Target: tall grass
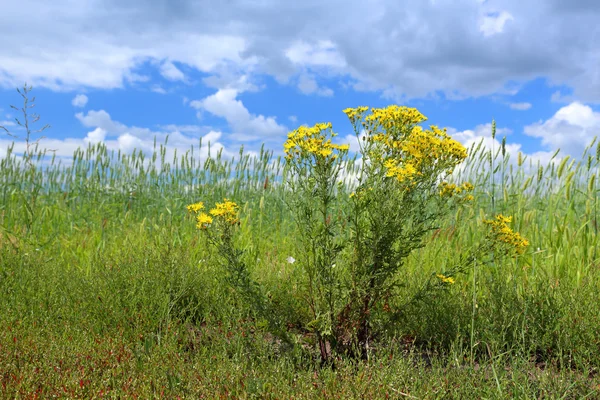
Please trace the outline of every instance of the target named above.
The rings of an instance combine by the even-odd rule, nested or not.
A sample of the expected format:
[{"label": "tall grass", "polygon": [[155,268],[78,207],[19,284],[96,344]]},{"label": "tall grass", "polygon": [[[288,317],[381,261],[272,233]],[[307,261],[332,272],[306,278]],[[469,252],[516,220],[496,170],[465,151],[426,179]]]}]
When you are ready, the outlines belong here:
[{"label": "tall grass", "polygon": [[[408,287],[418,288],[424,273],[451,267],[456,257],[455,249],[473,246],[482,221],[494,212],[513,215],[516,229],[531,241],[530,251],[516,259],[498,260],[457,281],[450,293],[441,293],[431,301],[413,304],[407,321],[389,328],[387,337],[379,339],[375,360],[357,365],[340,363],[337,371],[319,369],[307,354],[288,354],[264,331],[236,295],[227,289],[216,257],[189,220],[184,207],[200,198],[210,203],[228,197],[243,206],[242,237],[248,256],[258,262],[253,274],[269,288],[269,295],[284,305],[303,300],[292,295],[297,281],[294,266],[285,260],[295,252],[295,231],[284,204],[287,195],[282,159],[263,149],[254,156],[241,151],[235,159],[225,159],[220,152],[200,159],[204,144],[167,159],[166,144],[155,144],[153,154],[115,152],[98,143],[76,151],[69,163],[36,149],[33,169],[11,147],[0,163],[0,391],[5,397],[62,395],[68,397],[132,396],[235,397],[361,398],[402,397],[452,398],[598,396],[598,370],[600,366],[600,267],[598,262],[597,185],[600,151],[591,144],[579,160],[555,155],[547,165],[524,159],[511,160],[503,146],[488,152],[479,144],[471,148],[465,166],[455,172],[456,180],[475,184],[475,201],[447,219],[431,238],[432,244],[412,254],[402,277]],[[344,169],[350,177],[360,161],[350,159]]]}]

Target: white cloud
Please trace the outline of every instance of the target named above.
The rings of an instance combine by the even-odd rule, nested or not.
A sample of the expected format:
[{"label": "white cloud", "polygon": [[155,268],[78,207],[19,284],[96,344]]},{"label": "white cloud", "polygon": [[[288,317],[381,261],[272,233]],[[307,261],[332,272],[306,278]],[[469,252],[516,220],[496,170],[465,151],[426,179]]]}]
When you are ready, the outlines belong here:
[{"label": "white cloud", "polygon": [[189,0],[179,0],[165,7],[163,0],[141,0],[134,3],[111,0],[97,0],[92,8],[85,2],[70,0],[39,1],[24,0],[3,4],[0,34],[5,44],[0,55],[0,86],[13,88],[25,81],[35,86],[61,90],[75,90],[84,87],[111,89],[122,87],[126,81],[146,85],[150,76],[140,72],[140,65],[154,64],[169,79],[181,80],[182,72],[174,65],[216,76],[226,67],[248,74],[268,74],[281,82],[307,71],[350,81],[360,87],[410,97],[425,97],[437,91],[472,96],[494,94],[510,82],[521,83],[544,75],[553,83],[573,86],[575,97],[582,101],[600,101],[600,73],[597,67],[600,58],[593,40],[600,32],[597,22],[600,12],[596,2],[588,0],[559,1],[553,0],[426,1],[378,0],[372,3],[349,0],[286,2],[271,0],[250,3],[240,0],[200,3]]},{"label": "white cloud", "polygon": [[120,133],[124,132],[127,128],[126,126],[120,123],[113,121],[108,113],[104,110],[94,111],[96,110],[89,110],[86,115],[80,112],[75,114],[75,117],[86,127],[102,127],[105,131],[113,133]]},{"label": "white cloud", "polygon": [[203,106],[203,102],[200,100],[194,100],[190,101],[186,99],[184,102],[185,103],[189,103],[190,107],[197,109],[201,109]]},{"label": "white cloud", "polygon": [[10,120],[3,120],[5,121],[0,121],[0,126],[8,127],[11,126],[16,126],[16,123]]},{"label": "white cloud", "polygon": [[170,61],[166,61],[161,65],[160,70],[161,75],[165,78],[171,81],[185,81],[185,74],[180,70]]},{"label": "white cloud", "polygon": [[151,87],[151,91],[157,93],[161,94],[165,94],[168,92],[165,89],[158,85],[154,85]]},{"label": "white cloud", "polygon": [[[458,131],[453,128],[448,128],[448,134],[454,139],[462,143],[466,147],[476,144],[482,139],[484,139],[484,145],[492,149],[492,143],[500,145],[498,140],[505,136],[511,136],[512,130],[508,128],[496,128],[496,138],[492,140],[492,124],[489,123],[477,125],[473,130]],[[519,144],[514,144],[513,149],[521,148]]]},{"label": "white cloud", "polygon": [[[354,134],[349,134],[345,136],[344,135],[343,142],[349,144],[350,146],[349,152],[359,153],[360,149],[359,138]],[[362,138],[367,136],[364,134],[364,129],[361,133],[360,140],[362,140]]]},{"label": "white cloud", "polygon": [[222,70],[232,70],[248,77],[268,75],[283,83],[306,73],[349,82],[357,90],[381,91],[394,98],[426,97],[439,91],[452,98],[486,95],[501,92],[508,82],[515,82],[517,92],[524,82],[543,76],[553,84],[572,86],[574,99],[587,102],[600,102],[600,55],[594,40],[600,32],[597,22],[600,12],[595,1],[585,0],[562,1],[554,0],[425,1],[377,0],[367,3],[356,0],[285,2],[270,0],[249,3],[241,0],[210,3],[181,0],[165,5],[164,0],[141,0],[134,2],[96,0],[93,8],[81,0],[23,1],[3,3],[0,35],[4,40],[0,61],[0,86],[12,89],[26,81],[36,87],[46,87],[55,90],[78,90],[84,87],[109,89],[122,87],[127,81],[161,91],[141,67],[151,65],[170,80],[179,81],[186,78],[182,71],[212,75],[203,81],[219,89],[227,87],[220,82]]},{"label": "white cloud", "polygon": [[165,131],[172,132],[188,133],[199,134],[203,131],[208,129],[201,127],[197,125],[182,125],[172,124],[169,124],[165,125],[161,125],[158,127]]},{"label": "white cloud", "polygon": [[515,110],[520,110],[522,111],[530,109],[532,106],[532,104],[527,102],[522,102],[520,103],[512,103],[508,106],[512,109]]},{"label": "white cloud", "polygon": [[[168,135],[168,143],[166,147],[166,158],[172,160],[175,150],[178,154],[182,154],[194,147],[194,155],[204,160],[208,154],[207,143],[211,142],[211,153],[223,149],[223,155],[228,158],[233,157],[239,149],[230,152],[221,142],[222,133],[214,131],[207,127],[202,127],[194,125],[179,125],[171,124],[159,126],[159,130],[153,130],[145,127],[129,126],[112,119],[109,113],[104,110],[91,110],[86,113],[77,113],[76,117],[85,127],[94,128],[83,139],[68,138],[63,140],[59,139],[42,139],[42,147],[58,149],[57,156],[68,157],[72,156],[76,148],[85,146],[103,141],[109,150],[120,150],[129,154],[134,148],[148,154],[153,153],[155,137],[157,144],[165,143]],[[9,142],[0,140],[0,148],[8,146]],[[203,145],[199,152],[197,148],[201,136]],[[17,142],[17,149],[21,142]]]},{"label": "white cloud", "polygon": [[88,133],[85,138],[84,141],[92,144],[105,141],[106,135],[107,131],[99,127],[94,130],[89,132]]},{"label": "white cloud", "polygon": [[509,12],[503,11],[498,13],[490,13],[480,17],[480,21],[479,28],[484,35],[486,37],[501,33],[503,32],[506,23],[515,19]]},{"label": "white cloud", "polygon": [[88,101],[88,97],[86,95],[82,94],[79,94],[75,96],[72,101],[72,105],[76,107],[85,107]]},{"label": "white cloud", "polygon": [[148,143],[144,143],[141,139],[132,135],[128,133],[126,133],[119,136],[117,140],[119,149],[127,153],[131,153],[135,149],[141,150],[145,153],[150,151],[152,149],[148,147]]},{"label": "white cloud", "polygon": [[591,107],[582,104],[578,102],[574,102],[559,109],[550,119],[529,125],[524,128],[524,133],[529,136],[541,139],[541,144],[549,150],[561,149],[561,153],[565,153],[578,158],[595,136],[600,136],[600,112],[594,112]]},{"label": "white cloud", "polygon": [[[451,127],[447,129],[448,134],[455,140],[459,142],[468,149],[474,146],[477,147],[481,142],[482,150],[497,152],[501,147],[501,142],[504,136],[509,136],[512,132],[512,130],[505,128],[496,128],[496,138],[491,137],[492,128],[491,123],[477,125],[473,130],[458,131]],[[507,141],[505,148],[505,152],[509,154],[514,163],[518,152],[522,151],[522,145],[519,143],[511,143]]]},{"label": "white cloud", "polygon": [[558,103],[562,103],[566,104],[575,101],[573,96],[571,95],[565,95],[560,92],[562,91],[556,90],[551,96],[551,102]]},{"label": "white cloud", "polygon": [[[136,16],[135,20],[129,20],[131,14],[115,7],[103,10],[101,6],[93,12],[83,5],[76,4],[69,0],[64,0],[46,4],[42,6],[34,0],[28,0],[16,7],[3,7],[4,18],[25,17],[20,10],[36,8],[39,12],[26,14],[28,21],[32,22],[26,30],[19,30],[19,24],[3,24],[0,28],[0,33],[8,42],[20,36],[30,43],[35,43],[25,51],[16,44],[10,48],[5,48],[0,56],[0,86],[13,88],[26,81],[36,87],[45,87],[55,90],[73,90],[82,86],[109,89],[123,87],[124,81],[147,83],[151,77],[135,72],[143,63],[154,60],[172,59],[160,67],[161,74],[170,80],[181,80],[182,74],[171,62],[176,61],[202,72],[214,72],[223,61],[231,60],[242,66],[250,62],[239,57],[239,53],[244,50],[246,40],[240,36],[229,35],[226,31],[206,33],[199,31],[166,27],[159,29],[135,26],[147,24],[149,20],[143,20]],[[113,39],[115,26],[119,26],[119,40]],[[52,26],[51,21],[62,20],[61,24]],[[128,27],[137,32],[127,33]],[[86,29],[79,29],[80,24]]]},{"label": "white cloud", "polygon": [[238,93],[247,92],[255,92],[265,87],[264,86],[260,86],[253,82],[251,77],[249,74],[241,73],[228,67],[224,67],[215,74],[202,79],[202,81],[206,86],[218,89],[235,89]]},{"label": "white cloud", "polygon": [[[496,128],[496,137],[492,140],[491,131],[491,123],[476,126],[473,130],[458,131],[453,128],[448,128],[448,134],[468,149],[475,149],[481,144],[478,153],[473,156],[478,160],[480,152],[491,152],[495,154],[501,149],[503,137],[510,135],[513,132],[507,128]],[[511,141],[507,140],[505,148],[509,163],[516,167],[518,160],[518,154],[521,153],[524,161],[522,168],[526,174],[534,172],[538,162],[542,165],[548,165],[556,151],[540,151],[528,153],[523,150],[521,143]],[[467,174],[479,174],[483,172],[472,168],[489,168],[487,163],[479,164],[467,161],[454,170],[456,174],[461,174],[468,170]],[[553,162],[560,162],[561,157],[556,157]],[[502,157],[502,153],[500,153],[498,163]]]},{"label": "white cloud", "polygon": [[346,66],[346,63],[342,55],[338,52],[334,43],[328,40],[319,40],[316,44],[311,44],[305,41],[299,40],[291,44],[285,51],[285,53],[289,60],[296,64],[307,66],[329,67],[342,68]]},{"label": "white cloud", "polygon": [[329,97],[333,96],[333,90],[329,88],[321,88],[317,83],[314,77],[304,74],[299,77],[298,87],[303,94],[310,94],[315,93],[320,96]]},{"label": "white cloud", "polygon": [[204,110],[214,115],[224,118],[229,124],[233,131],[231,137],[237,140],[256,140],[260,139],[265,140],[284,135],[287,131],[286,127],[278,124],[275,117],[266,117],[262,115],[252,115],[246,108],[241,101],[237,99],[238,91],[235,89],[220,89],[215,93],[201,100],[194,100],[190,102],[190,106],[200,111]]}]

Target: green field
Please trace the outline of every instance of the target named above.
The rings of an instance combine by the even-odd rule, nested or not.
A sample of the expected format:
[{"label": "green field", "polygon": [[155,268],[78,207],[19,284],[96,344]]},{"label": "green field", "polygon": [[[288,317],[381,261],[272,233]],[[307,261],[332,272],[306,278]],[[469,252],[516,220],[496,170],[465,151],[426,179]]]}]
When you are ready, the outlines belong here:
[{"label": "green field", "polygon": [[[167,158],[165,146],[157,144],[153,156],[114,153],[100,144],[79,150],[66,165],[40,150],[29,165],[11,151],[0,163],[0,397],[5,398],[331,398],[425,398],[429,399],[530,398],[600,398],[600,270],[597,233],[598,199],[596,186],[600,154],[593,144],[579,160],[558,157],[545,166],[504,153],[502,147],[489,151],[472,147],[463,168],[453,175],[457,182],[472,181],[475,199],[441,221],[439,229],[426,236],[426,246],[411,253],[400,274],[403,284],[386,306],[389,310],[408,303],[431,274],[449,269],[459,250],[473,247],[479,238],[484,218],[500,213],[514,217],[512,226],[531,242],[525,253],[515,258],[495,257],[456,276],[456,283],[406,307],[403,315],[376,337],[367,360],[335,355],[335,363],[322,366],[309,333],[294,330],[295,315],[290,312],[289,329],[303,344],[289,349],[270,333],[267,325],[226,281],[221,258],[197,228],[185,206],[201,200],[210,205],[228,197],[241,206],[238,244],[243,250],[253,277],[281,310],[291,310],[304,300],[297,295],[303,271],[287,257],[298,259],[297,229],[285,204],[291,194],[281,183],[285,161],[266,150],[251,156],[242,152],[232,161],[212,151],[210,158],[198,162],[199,149]],[[353,189],[341,185],[337,196],[347,196]],[[348,159],[347,171],[355,171],[357,163]]]}]

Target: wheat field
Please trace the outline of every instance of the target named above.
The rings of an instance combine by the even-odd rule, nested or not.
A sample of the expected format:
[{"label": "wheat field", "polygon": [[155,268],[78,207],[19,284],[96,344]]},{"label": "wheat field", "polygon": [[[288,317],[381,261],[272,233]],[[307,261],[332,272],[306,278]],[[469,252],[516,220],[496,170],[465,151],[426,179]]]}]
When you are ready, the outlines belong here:
[{"label": "wheat field", "polygon": [[[454,174],[456,180],[473,182],[475,200],[446,219],[424,248],[411,254],[402,273],[407,288],[394,301],[401,303],[427,274],[453,263],[457,250],[474,246],[483,218],[498,212],[514,216],[514,227],[531,242],[525,255],[507,259],[495,258],[459,277],[449,290],[435,295],[431,300],[412,305],[404,320],[378,339],[368,363],[342,359],[334,368],[321,368],[309,351],[286,351],[224,281],[218,257],[194,227],[185,206],[199,199],[212,203],[228,196],[242,206],[241,245],[254,263],[253,273],[281,306],[302,300],[292,295],[297,283],[295,230],[284,205],[289,192],[285,188],[284,160],[268,149],[227,159],[213,150],[206,159],[196,156],[210,144],[200,144],[186,153],[166,156],[166,145],[156,144],[153,154],[113,152],[100,143],[78,150],[67,163],[37,148],[28,162],[10,149],[0,164],[0,393],[3,398],[335,398],[600,398],[600,269],[598,249],[598,184],[600,150],[593,142],[579,159],[557,155],[545,165],[498,149],[473,146],[463,167]],[[350,158],[344,170],[351,176],[359,161]],[[337,195],[347,195],[352,187],[350,178]]]}]

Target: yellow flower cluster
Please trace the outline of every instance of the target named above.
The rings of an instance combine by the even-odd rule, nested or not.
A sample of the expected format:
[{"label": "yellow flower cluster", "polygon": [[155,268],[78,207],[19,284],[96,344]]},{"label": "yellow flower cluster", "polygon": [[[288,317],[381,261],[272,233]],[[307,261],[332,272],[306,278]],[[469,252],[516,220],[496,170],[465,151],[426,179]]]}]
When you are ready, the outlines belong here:
[{"label": "yellow flower cluster", "polygon": [[507,224],[512,221],[512,217],[500,214],[496,216],[495,220],[484,220],[483,222],[491,227],[492,231],[492,235],[496,240],[509,245],[514,248],[517,254],[523,254],[526,248],[530,243],[518,233],[513,231]]},{"label": "yellow flower cluster", "polygon": [[442,274],[436,274],[437,278],[441,280],[444,283],[454,284],[455,283],[455,279],[452,277],[448,277]]},{"label": "yellow flower cluster", "polygon": [[201,212],[204,208],[203,202],[194,203],[186,207],[189,212],[196,214],[197,228],[204,230],[208,228],[213,222],[213,217],[217,218],[221,218],[225,221],[232,224],[239,222],[238,215],[238,206],[237,204],[226,199],[225,198],[223,203],[216,203],[215,207],[209,211],[209,214]]},{"label": "yellow flower cluster", "polygon": [[238,213],[239,206],[235,203],[225,198],[223,203],[216,203],[216,207],[214,209],[210,210],[210,214],[218,218],[223,218],[227,222],[233,224],[239,222]]},{"label": "yellow flower cluster", "polygon": [[348,117],[351,121],[353,123],[358,120],[362,119],[362,115],[367,111],[369,107],[365,106],[361,106],[354,109],[352,108],[348,108],[342,111],[348,116]]},{"label": "yellow flower cluster", "polygon": [[199,202],[187,206],[186,209],[187,207],[188,212],[198,213],[200,210],[204,209],[204,205],[203,202]]},{"label": "yellow flower cluster", "polygon": [[[409,168],[415,171],[414,174],[421,174],[423,170],[427,169],[434,165],[438,165],[450,169],[457,165],[465,159],[467,155],[466,149],[458,142],[450,138],[445,131],[441,131],[436,126],[431,126],[431,130],[424,131],[421,126],[414,126],[411,130],[409,135],[397,139],[388,137],[384,138],[386,144],[392,148],[390,156],[398,162],[406,165],[405,169]],[[398,180],[402,180],[400,175]]]},{"label": "yellow flower cluster", "polygon": [[[447,182],[442,182],[440,185],[440,196],[449,198],[455,195],[459,195],[465,192],[470,192],[475,188],[472,184],[468,182],[463,183],[460,187],[455,184],[451,184]],[[473,200],[474,198],[471,194],[464,196],[464,200],[469,201]]]},{"label": "yellow flower cluster", "polygon": [[197,228],[202,229],[206,229],[213,222],[212,217],[205,213],[201,212],[204,208],[204,202],[197,202],[186,207],[189,213],[200,214],[196,216],[197,224]]},{"label": "yellow flower cluster", "polygon": [[197,216],[197,228],[202,229],[207,229],[213,221],[212,217],[205,213],[199,213],[201,214]]},{"label": "yellow flower cluster", "polygon": [[[313,155],[317,157],[334,159],[337,158],[337,154],[333,154],[334,150],[343,151],[349,151],[349,144],[341,145],[333,144],[324,131],[331,128],[331,123],[318,123],[311,127],[302,126],[293,131],[288,134],[288,138],[284,145],[284,151],[288,160],[293,158],[294,156]],[[335,133],[331,132],[331,137],[336,137]]]},{"label": "yellow flower cluster", "polygon": [[387,169],[386,176],[389,177],[394,177],[400,182],[413,178],[418,172],[413,164],[409,163],[402,163],[392,158],[387,158],[384,163],[384,167]]},{"label": "yellow flower cluster", "polygon": [[[369,131],[374,131],[381,127],[385,131],[395,130],[401,127],[417,124],[428,119],[416,109],[403,106],[392,105],[385,108],[378,109],[376,108],[371,108],[371,114],[366,117],[362,123],[362,126]],[[343,110],[343,111],[353,123],[362,118],[362,116],[368,109],[368,107],[362,106],[354,109],[350,108]]]},{"label": "yellow flower cluster", "polygon": [[[362,124],[367,132],[369,141],[379,144],[375,153],[370,155],[374,159],[383,159],[387,177],[394,177],[400,182],[411,180],[416,176],[425,174],[433,169],[442,169],[449,172],[467,157],[467,150],[458,142],[452,139],[446,132],[432,125],[429,130],[425,130],[421,127],[415,125],[427,119],[417,109],[392,105],[382,109],[371,108],[371,114],[365,117]],[[359,107],[344,110],[353,124],[363,117],[367,107]],[[382,128],[383,132],[378,131]]]}]

